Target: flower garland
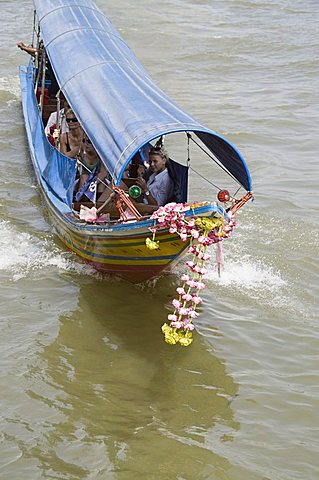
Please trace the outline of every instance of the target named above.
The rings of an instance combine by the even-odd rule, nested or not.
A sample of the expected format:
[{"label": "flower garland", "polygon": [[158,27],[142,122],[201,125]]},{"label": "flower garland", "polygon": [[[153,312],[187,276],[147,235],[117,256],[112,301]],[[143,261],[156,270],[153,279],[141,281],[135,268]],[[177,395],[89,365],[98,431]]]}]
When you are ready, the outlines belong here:
[{"label": "flower garland", "polygon": [[[168,323],[164,323],[162,330],[166,342],[172,345],[178,343],[183,346],[189,346],[193,340],[192,332],[195,328],[193,322],[199,315],[197,308],[203,301],[199,294],[205,287],[202,277],[207,273],[205,264],[212,256],[207,252],[207,248],[215,243],[220,247],[223,239],[230,236],[235,223],[231,218],[228,224],[222,216],[214,217],[186,217],[186,212],[191,209],[190,205],[184,204],[169,203],[153,213],[154,226],[148,228],[153,234],[153,239],[146,238],[146,246],[153,251],[159,248],[159,241],[155,241],[156,231],[162,228],[168,228],[169,233],[177,233],[183,242],[190,240],[189,253],[193,254],[193,259],[186,262],[187,272],[181,276],[182,285],[176,289],[179,296],[171,301],[174,308],[173,313],[168,315]],[[220,248],[217,254],[221,256]]]}]

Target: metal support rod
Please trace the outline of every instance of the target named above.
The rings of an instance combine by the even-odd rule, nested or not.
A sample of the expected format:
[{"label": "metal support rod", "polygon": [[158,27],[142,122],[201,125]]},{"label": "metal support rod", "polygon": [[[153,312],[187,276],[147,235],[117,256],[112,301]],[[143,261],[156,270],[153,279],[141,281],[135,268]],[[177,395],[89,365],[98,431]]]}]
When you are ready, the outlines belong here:
[{"label": "metal support rod", "polygon": [[40,105],[40,109],[41,115],[42,117],[44,101],[45,87],[45,82],[46,64],[46,53],[44,47],[42,50],[42,81],[41,86]]},{"label": "metal support rod", "polygon": [[57,101],[57,108],[56,113],[57,111],[56,122],[56,126],[59,132],[59,133],[58,137],[54,139],[55,141],[55,146],[59,151],[60,149],[60,142],[61,128],[60,121],[61,123],[61,118],[60,111],[61,107],[60,98],[60,94],[61,90],[59,90],[56,95]]}]

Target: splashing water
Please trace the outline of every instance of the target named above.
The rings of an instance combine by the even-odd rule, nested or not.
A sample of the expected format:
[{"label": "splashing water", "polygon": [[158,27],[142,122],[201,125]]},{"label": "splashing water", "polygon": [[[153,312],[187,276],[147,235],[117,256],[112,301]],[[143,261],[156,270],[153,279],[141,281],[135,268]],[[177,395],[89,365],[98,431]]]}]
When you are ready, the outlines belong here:
[{"label": "splashing water", "polygon": [[223,286],[229,286],[236,287],[240,289],[251,290],[260,289],[273,291],[287,284],[281,277],[279,272],[276,272],[270,267],[257,260],[253,260],[250,256],[247,255],[238,261],[228,260],[225,269],[219,278],[216,267],[212,265],[207,275],[207,279],[218,283]]},{"label": "splashing water", "polygon": [[49,267],[53,267],[63,271],[70,271],[78,274],[82,273],[90,275],[94,275],[95,271],[87,265],[75,262],[71,253],[61,251],[58,247],[54,247],[52,243],[45,239],[40,239],[25,232],[19,232],[11,226],[9,222],[4,220],[0,222],[0,246],[1,250],[0,257],[0,271],[5,271],[13,274],[12,280],[16,281],[23,277],[26,277],[30,272],[44,269]]}]

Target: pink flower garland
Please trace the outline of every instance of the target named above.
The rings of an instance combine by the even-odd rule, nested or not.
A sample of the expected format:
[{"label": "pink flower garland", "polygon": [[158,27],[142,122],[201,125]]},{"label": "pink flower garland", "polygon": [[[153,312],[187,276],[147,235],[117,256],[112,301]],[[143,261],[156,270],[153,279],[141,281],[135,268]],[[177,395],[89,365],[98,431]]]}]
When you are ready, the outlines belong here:
[{"label": "pink flower garland", "polygon": [[191,243],[187,253],[193,254],[193,258],[185,263],[189,273],[182,274],[181,279],[184,284],[176,289],[179,296],[172,301],[174,312],[168,315],[169,324],[165,323],[162,327],[166,343],[173,344],[179,343],[184,346],[190,345],[193,341],[192,332],[195,328],[193,320],[199,316],[197,308],[203,301],[199,293],[205,288],[205,284],[201,279],[207,272],[205,264],[212,256],[205,250],[214,243],[220,242],[225,238],[229,237],[235,224],[233,220],[226,224],[225,219],[221,216],[211,218],[209,217],[189,217],[185,218],[185,213],[190,210],[189,204],[182,204],[170,203],[154,212],[151,218],[154,219],[154,226],[149,228],[153,235],[153,239],[147,239],[147,247],[153,249],[158,248],[158,242],[155,242],[155,237],[157,230],[166,227],[170,233],[177,233],[183,242],[186,242],[189,238]]}]

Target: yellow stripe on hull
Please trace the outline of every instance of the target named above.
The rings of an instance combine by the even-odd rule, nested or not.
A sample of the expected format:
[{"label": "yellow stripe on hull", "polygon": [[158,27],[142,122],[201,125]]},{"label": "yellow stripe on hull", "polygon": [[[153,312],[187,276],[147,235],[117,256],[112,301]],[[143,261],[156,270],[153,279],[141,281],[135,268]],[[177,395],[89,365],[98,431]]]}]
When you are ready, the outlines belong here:
[{"label": "yellow stripe on hull", "polygon": [[55,232],[59,238],[67,247],[86,260],[90,262],[98,262],[103,264],[118,265],[152,265],[165,266],[177,259],[186,248],[188,244],[181,241],[178,236],[173,236],[167,232],[159,233],[156,238],[159,240],[159,250],[151,250],[146,247],[145,239],[153,235],[147,230],[142,234],[135,236],[116,238],[106,234],[105,237],[101,235],[97,236],[91,234],[81,235],[76,233],[63,222],[56,217],[54,223],[54,228]]}]

